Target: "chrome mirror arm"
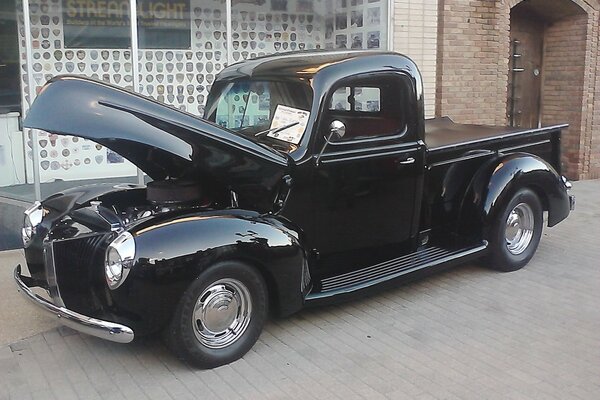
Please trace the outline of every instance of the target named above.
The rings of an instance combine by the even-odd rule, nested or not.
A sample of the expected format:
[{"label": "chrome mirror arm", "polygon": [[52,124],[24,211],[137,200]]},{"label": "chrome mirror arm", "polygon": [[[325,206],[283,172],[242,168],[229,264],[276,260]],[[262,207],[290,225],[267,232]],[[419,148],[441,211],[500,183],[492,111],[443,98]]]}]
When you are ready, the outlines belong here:
[{"label": "chrome mirror arm", "polygon": [[316,166],[320,165],[320,160],[322,155],[326,149],[327,145],[332,144],[331,140],[334,135],[339,139],[343,138],[346,132],[346,128],[343,122],[337,120],[333,120],[330,125],[330,133],[328,137],[324,137],[325,141],[322,148],[318,154],[316,158]]},{"label": "chrome mirror arm", "polygon": [[331,131],[328,137],[325,137],[324,135],[325,142],[322,147],[316,158],[316,166],[319,166],[321,157],[323,154],[328,144],[330,144],[331,139],[335,132],[333,131]]}]

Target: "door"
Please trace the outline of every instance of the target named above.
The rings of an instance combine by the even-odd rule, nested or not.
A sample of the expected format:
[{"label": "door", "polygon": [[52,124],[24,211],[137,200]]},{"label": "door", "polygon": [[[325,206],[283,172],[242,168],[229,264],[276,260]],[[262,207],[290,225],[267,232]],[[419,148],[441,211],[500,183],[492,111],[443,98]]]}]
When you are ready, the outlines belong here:
[{"label": "door", "polygon": [[524,15],[517,12],[511,12],[511,70],[509,76],[509,115],[512,126],[527,128],[537,128],[541,121],[541,97],[543,50],[544,24],[528,14]]},{"label": "door", "polygon": [[[411,98],[410,83],[398,74],[390,74],[373,78],[355,79],[338,87],[330,98],[328,110],[324,114],[319,125],[316,145],[317,153],[323,151],[315,170],[313,207],[316,224],[316,246],[320,256],[320,265],[325,268],[344,269],[360,268],[393,257],[406,250],[412,234],[414,221],[417,186],[422,177],[424,148],[421,142],[416,140],[416,132],[408,126],[415,126],[409,121],[416,116]],[[345,126],[345,135],[341,138],[332,140],[323,150],[324,138],[329,136],[332,121],[340,121]]]}]

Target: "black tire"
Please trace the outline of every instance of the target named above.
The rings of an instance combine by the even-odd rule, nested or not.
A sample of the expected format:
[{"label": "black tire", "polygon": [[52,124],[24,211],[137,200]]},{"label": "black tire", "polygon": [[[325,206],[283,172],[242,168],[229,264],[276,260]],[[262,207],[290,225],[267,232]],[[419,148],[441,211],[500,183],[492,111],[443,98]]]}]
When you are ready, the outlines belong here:
[{"label": "black tire", "polygon": [[[185,292],[182,297],[170,324],[164,332],[164,337],[169,348],[181,359],[197,367],[204,368],[214,368],[234,361],[240,358],[250,350],[257,340],[262,330],[268,314],[268,296],[266,284],[260,273],[254,268],[238,262],[224,262],[215,265],[200,274]],[[224,303],[221,299],[229,294],[233,297],[236,290],[239,296],[250,299],[249,321],[233,341],[221,347],[214,347],[218,340],[223,340],[236,335],[232,333],[224,333],[222,337],[210,337],[200,331],[212,333],[208,328],[208,322],[227,324],[228,318],[211,320],[210,316],[219,316]],[[201,303],[213,305],[199,310],[208,309],[208,317],[200,311],[201,317],[197,319],[198,314],[194,314],[194,309],[201,296],[205,299]],[[236,306],[237,311],[235,320],[243,320],[239,318],[242,301],[228,304]],[[203,329],[202,317],[206,317],[207,327]],[[226,314],[230,307],[224,307]],[[214,288],[222,288],[227,290],[220,290]],[[238,284],[242,286],[248,290],[244,290]],[[204,344],[203,340],[211,345]]]},{"label": "black tire", "polygon": [[[528,263],[536,252],[541,237],[543,226],[543,211],[541,203],[537,195],[530,189],[523,188],[517,191],[496,218],[489,232],[488,240],[489,242],[489,254],[487,257],[487,264],[494,269],[505,272],[515,271],[520,269]],[[512,236],[512,233],[519,230],[506,231],[510,216],[515,221],[516,216],[521,216],[518,221],[526,220],[524,214],[531,214],[530,224],[523,224],[520,226],[533,226],[533,231],[529,240],[524,239],[521,243],[518,238],[523,237],[518,235]],[[512,214],[514,209],[516,214]]]}]

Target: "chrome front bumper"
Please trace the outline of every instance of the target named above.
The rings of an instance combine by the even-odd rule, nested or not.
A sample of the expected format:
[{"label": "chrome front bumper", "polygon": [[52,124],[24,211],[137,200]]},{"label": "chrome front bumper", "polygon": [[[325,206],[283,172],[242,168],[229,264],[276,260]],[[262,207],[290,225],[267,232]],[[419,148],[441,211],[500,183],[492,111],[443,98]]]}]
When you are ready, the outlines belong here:
[{"label": "chrome front bumper", "polygon": [[107,340],[120,343],[130,343],[134,338],[134,333],[132,329],[123,325],[86,316],[62,307],[56,305],[34,293],[29,286],[25,283],[21,274],[21,264],[14,269],[14,277],[19,291],[28,299],[48,313],[60,319],[62,324],[86,334],[98,337]]}]

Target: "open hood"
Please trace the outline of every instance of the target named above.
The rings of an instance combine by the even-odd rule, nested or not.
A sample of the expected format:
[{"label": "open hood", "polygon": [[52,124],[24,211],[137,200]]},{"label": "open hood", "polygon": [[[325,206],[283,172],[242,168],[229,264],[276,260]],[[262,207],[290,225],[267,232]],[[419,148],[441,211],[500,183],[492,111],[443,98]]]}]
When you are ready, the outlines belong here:
[{"label": "open hood", "polygon": [[76,136],[94,141],[118,153],[133,163],[155,180],[171,178],[196,180],[209,179],[233,187],[261,186],[270,192],[288,169],[288,158],[285,154],[235,134],[214,124],[177,110],[147,98],[108,84],[80,77],[70,76],[59,76],[49,81],[42,89],[28,113],[24,126],[56,134]]}]

